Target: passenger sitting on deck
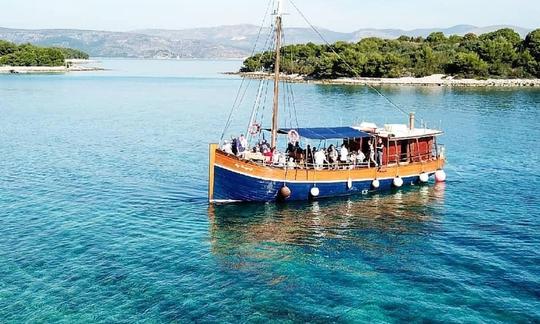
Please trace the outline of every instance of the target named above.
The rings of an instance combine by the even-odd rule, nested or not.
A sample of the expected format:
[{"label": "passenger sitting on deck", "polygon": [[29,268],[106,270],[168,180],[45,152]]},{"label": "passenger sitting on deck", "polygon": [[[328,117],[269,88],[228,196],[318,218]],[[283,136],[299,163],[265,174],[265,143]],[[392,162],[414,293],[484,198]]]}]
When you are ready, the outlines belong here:
[{"label": "passenger sitting on deck", "polygon": [[225,140],[223,144],[221,150],[228,154],[233,154],[232,148],[232,144],[229,141]]},{"label": "passenger sitting on deck", "polygon": [[357,153],[355,151],[351,151],[351,152],[348,159],[349,162],[354,164],[356,163]]},{"label": "passenger sitting on deck", "polygon": [[266,151],[271,151],[271,150],[270,146],[266,140],[263,140],[261,144],[261,149],[263,153],[268,152]]},{"label": "passenger sitting on deck", "polygon": [[314,154],[315,165],[315,169],[319,170],[323,168],[325,162],[327,162],[325,154],[325,150],[322,148]]},{"label": "passenger sitting on deck", "polygon": [[359,164],[363,164],[365,162],[366,158],[365,154],[360,150],[359,149],[356,155],[356,163]]},{"label": "passenger sitting on deck", "polygon": [[265,147],[263,149],[263,155],[265,158],[265,162],[267,163],[271,163],[273,158],[273,152]]},{"label": "passenger sitting on deck", "polygon": [[348,161],[350,165],[349,164],[349,169],[354,169],[356,167],[356,163],[357,155],[355,151],[352,151],[349,156]]},{"label": "passenger sitting on deck", "polygon": [[271,161],[273,164],[277,164],[279,163],[279,159],[280,155],[279,151],[274,147],[272,150],[272,156]]},{"label": "passenger sitting on deck", "polygon": [[286,155],[282,153],[279,153],[278,159],[277,162],[280,167],[284,167],[285,166],[287,162],[286,157]]},{"label": "passenger sitting on deck", "polygon": [[295,169],[297,165],[296,164],[294,160],[295,159],[291,157],[290,159],[289,157],[289,160],[287,164],[287,167],[290,169]]}]

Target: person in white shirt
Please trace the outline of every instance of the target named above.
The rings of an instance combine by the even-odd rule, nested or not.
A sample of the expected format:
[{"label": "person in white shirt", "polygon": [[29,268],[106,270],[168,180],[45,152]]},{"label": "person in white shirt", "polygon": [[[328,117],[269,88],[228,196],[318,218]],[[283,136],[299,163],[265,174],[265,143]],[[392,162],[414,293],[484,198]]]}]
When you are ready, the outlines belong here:
[{"label": "person in white shirt", "polygon": [[296,168],[296,163],[294,162],[294,158],[290,157],[288,162],[287,165],[288,168],[292,169]]},{"label": "person in white shirt", "polygon": [[347,148],[344,143],[343,145],[342,143],[340,151],[340,162],[343,164],[347,164],[348,160],[348,157],[349,153]]},{"label": "person in white shirt", "polygon": [[315,168],[319,170],[322,169],[326,160],[325,150],[321,148],[321,149],[317,151],[314,155],[315,163]]},{"label": "person in white shirt", "polygon": [[232,144],[228,141],[227,140],[225,141],[224,142],[222,146],[222,151],[223,151],[228,154],[233,154],[232,148]]},{"label": "person in white shirt", "polygon": [[240,154],[244,153],[248,148],[248,142],[246,137],[242,134],[239,139],[239,150],[238,150]]},{"label": "person in white shirt", "polygon": [[357,164],[363,164],[366,158],[365,154],[360,150],[359,149],[356,156],[356,160]]},{"label": "person in white shirt", "polygon": [[287,162],[286,155],[283,153],[279,153],[278,160],[278,164],[280,167],[284,167],[285,166]]},{"label": "person in white shirt", "polygon": [[272,155],[272,163],[274,164],[278,164],[279,162],[280,154],[278,150],[276,149],[274,149]]}]

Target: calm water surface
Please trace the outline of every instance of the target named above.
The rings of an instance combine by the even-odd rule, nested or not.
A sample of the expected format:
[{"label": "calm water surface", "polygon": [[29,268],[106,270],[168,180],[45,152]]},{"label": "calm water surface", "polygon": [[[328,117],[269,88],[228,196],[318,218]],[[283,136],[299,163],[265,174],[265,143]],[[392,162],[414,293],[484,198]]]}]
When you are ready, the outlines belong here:
[{"label": "calm water surface", "polygon": [[[289,321],[336,322],[433,320],[459,322],[540,322],[540,141],[540,90],[528,89],[382,88],[383,92],[407,110],[413,110],[432,126],[443,125],[449,161],[447,184],[408,188],[394,193],[308,203],[210,206],[206,203],[207,144],[219,138],[240,81],[217,73],[236,69],[241,62],[104,60],[108,72],[61,75],[21,75],[0,77],[0,318],[6,322],[82,322]],[[307,126],[344,125],[365,119],[382,123],[407,121],[373,92],[363,87],[293,85],[300,123]],[[249,114],[251,99],[239,110],[230,132],[242,132]]]}]

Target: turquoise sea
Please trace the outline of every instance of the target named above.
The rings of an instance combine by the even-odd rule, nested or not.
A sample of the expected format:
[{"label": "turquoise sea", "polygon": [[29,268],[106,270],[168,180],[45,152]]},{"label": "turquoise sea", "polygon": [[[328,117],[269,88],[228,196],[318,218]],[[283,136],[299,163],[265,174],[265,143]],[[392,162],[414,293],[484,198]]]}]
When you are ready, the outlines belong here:
[{"label": "turquoise sea", "polygon": [[[380,88],[383,93],[407,110],[413,110],[431,126],[443,126],[449,163],[447,184],[407,188],[393,193],[306,203],[209,206],[206,201],[208,143],[218,140],[241,80],[218,73],[238,69],[240,61],[106,60],[102,64],[111,71],[57,75],[2,75],[0,83],[0,322],[274,322],[540,322],[540,89],[468,89],[397,87]],[[364,87],[295,84],[294,89],[299,122],[307,126],[341,126],[364,120],[405,123],[407,117],[398,113],[374,92]],[[244,131],[252,98],[238,112],[229,134]]]}]

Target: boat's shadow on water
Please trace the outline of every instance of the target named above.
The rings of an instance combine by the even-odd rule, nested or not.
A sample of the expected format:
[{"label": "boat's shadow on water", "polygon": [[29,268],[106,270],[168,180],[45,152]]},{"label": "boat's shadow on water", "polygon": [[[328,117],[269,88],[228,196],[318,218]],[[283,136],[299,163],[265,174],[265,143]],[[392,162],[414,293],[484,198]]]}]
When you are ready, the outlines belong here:
[{"label": "boat's shadow on water", "polygon": [[262,244],[266,243],[313,247],[318,247],[331,241],[354,242],[364,246],[369,246],[369,236],[375,233],[380,236],[407,236],[426,237],[439,224],[441,212],[444,207],[444,184],[408,188],[393,192],[357,197],[339,198],[308,202],[295,202],[276,204],[240,204],[210,205],[208,211],[210,226],[210,234],[213,251],[217,253],[231,254],[230,250],[246,244]]}]

